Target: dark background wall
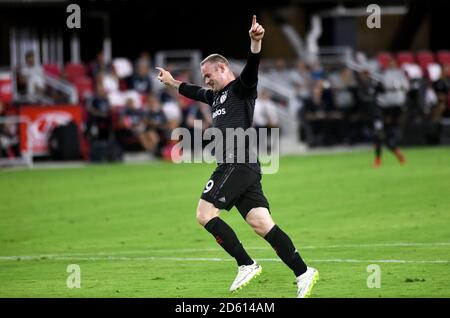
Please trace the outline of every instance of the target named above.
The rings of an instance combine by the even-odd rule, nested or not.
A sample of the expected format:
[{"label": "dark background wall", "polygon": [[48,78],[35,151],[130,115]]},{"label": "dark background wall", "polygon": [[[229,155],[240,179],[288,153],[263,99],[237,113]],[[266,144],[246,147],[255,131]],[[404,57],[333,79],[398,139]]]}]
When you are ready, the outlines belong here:
[{"label": "dark background wall", "polygon": [[[134,58],[143,50],[147,50],[151,53],[164,49],[201,49],[204,54],[219,52],[233,58],[244,58],[248,49],[249,40],[247,32],[250,24],[252,14],[257,14],[268,27],[264,47],[265,56],[271,57],[282,56],[291,57],[295,54],[278,27],[282,20],[277,12],[285,8],[289,22],[294,24],[301,35],[305,35],[308,29],[311,15],[319,10],[335,7],[338,2],[348,7],[367,5],[373,1],[256,0],[226,1],[150,1],[99,0],[95,1],[25,2],[0,2],[0,65],[9,65],[9,29],[11,25],[54,26],[60,27],[67,40],[72,32],[65,27],[67,15],[66,8],[71,2],[80,4],[82,15],[80,32],[82,61],[90,61],[100,49],[105,32],[104,21],[100,16],[108,17],[113,55]],[[325,45],[342,44],[354,44],[358,49],[383,50],[397,50],[413,48],[417,38],[416,34],[422,32],[419,46],[428,45],[430,50],[450,49],[450,41],[447,35],[450,1],[440,1],[398,0],[380,1],[376,4],[407,5],[410,9],[410,14],[395,18],[391,17],[383,18],[381,31],[370,31],[362,26],[365,19],[350,20],[346,18],[324,21],[324,30],[320,43]],[[425,28],[419,27],[428,21]],[[67,55],[69,50],[67,45],[65,51]]]}]

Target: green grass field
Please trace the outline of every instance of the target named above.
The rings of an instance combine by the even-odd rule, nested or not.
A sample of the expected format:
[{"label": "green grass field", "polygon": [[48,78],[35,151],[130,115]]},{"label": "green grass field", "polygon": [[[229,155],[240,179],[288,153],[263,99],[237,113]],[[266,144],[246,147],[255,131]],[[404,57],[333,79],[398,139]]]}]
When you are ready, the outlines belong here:
[{"label": "green grass field", "polygon": [[[267,242],[256,235],[235,209],[221,215],[236,231],[251,255],[260,261],[264,272],[238,294],[231,294],[227,291],[237,272],[236,264],[195,221],[195,210],[201,191],[213,169],[213,165],[191,164],[148,163],[135,165],[107,165],[82,168],[11,171],[0,171],[0,297],[293,297],[297,296],[293,273],[277,257]],[[279,173],[263,176],[263,186],[276,222],[290,235],[306,262],[320,271],[320,280],[313,290],[312,297],[450,297],[450,148],[445,148],[406,149],[407,164],[401,167],[392,155],[386,152],[381,169],[372,168],[372,151],[327,155],[289,156],[282,158]],[[66,285],[68,264],[78,264],[81,270],[81,288],[69,289]],[[378,264],[381,270],[381,288],[367,288],[367,280],[371,272],[366,271],[369,264]]]}]

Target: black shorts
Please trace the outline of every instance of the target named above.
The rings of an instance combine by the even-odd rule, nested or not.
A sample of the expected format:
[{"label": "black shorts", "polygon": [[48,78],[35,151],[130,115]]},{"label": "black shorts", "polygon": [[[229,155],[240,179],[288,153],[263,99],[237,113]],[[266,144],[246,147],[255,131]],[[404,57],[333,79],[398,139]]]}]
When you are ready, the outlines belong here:
[{"label": "black shorts", "polygon": [[261,178],[263,177],[258,173],[244,164],[222,164],[217,167],[208,181],[201,196],[202,199],[211,203],[217,208],[221,210],[229,210],[235,205],[244,219],[250,210],[257,207],[265,207],[270,211],[268,202],[262,191]]}]

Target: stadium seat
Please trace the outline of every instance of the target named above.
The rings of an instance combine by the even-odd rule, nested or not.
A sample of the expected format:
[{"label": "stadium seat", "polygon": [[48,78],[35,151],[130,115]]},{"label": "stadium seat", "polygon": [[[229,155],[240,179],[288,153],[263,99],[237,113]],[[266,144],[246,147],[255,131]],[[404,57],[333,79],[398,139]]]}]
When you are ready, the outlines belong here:
[{"label": "stadium seat", "polygon": [[13,83],[12,74],[8,72],[0,72],[0,101],[1,101],[6,104],[7,107],[12,104],[13,98]]},{"label": "stadium seat", "polygon": [[432,52],[428,51],[419,51],[421,52],[417,52],[416,57],[418,63],[421,68],[424,72],[427,70],[428,65],[435,62],[434,54]]},{"label": "stadium seat", "polygon": [[76,78],[82,77],[86,75],[87,73],[86,67],[82,64],[74,63],[67,63],[65,67],[65,75],[68,81],[74,82]]},{"label": "stadium seat", "polygon": [[414,55],[410,52],[399,52],[398,54],[397,52],[396,60],[398,64],[400,67],[404,64],[406,63],[413,64],[415,63]]},{"label": "stadium seat", "polygon": [[391,59],[392,58],[393,58],[391,53],[389,52],[380,52],[377,56],[377,60],[379,64],[381,69],[384,70],[387,68]]},{"label": "stadium seat", "polygon": [[450,51],[441,50],[443,51],[437,51],[437,60],[441,65],[446,64],[450,64]]},{"label": "stadium seat", "polygon": [[44,64],[43,67],[45,74],[46,74],[53,77],[59,78],[61,75],[61,71],[60,67],[56,64],[52,63],[47,63],[49,64]]}]

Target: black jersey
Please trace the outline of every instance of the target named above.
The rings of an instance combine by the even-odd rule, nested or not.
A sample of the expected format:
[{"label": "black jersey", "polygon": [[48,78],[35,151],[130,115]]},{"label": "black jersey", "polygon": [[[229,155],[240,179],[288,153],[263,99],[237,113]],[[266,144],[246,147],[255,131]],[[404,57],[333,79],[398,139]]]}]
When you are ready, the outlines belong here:
[{"label": "black jersey", "polygon": [[[219,129],[223,135],[222,144],[222,154],[215,153],[219,164],[224,163],[244,163],[256,171],[260,172],[260,166],[257,160],[255,150],[250,148],[249,140],[243,140],[234,137],[234,133],[226,128],[236,129],[240,128],[245,131],[252,126],[255,103],[257,96],[257,75],[260,57],[260,54],[254,54],[250,52],[248,55],[247,62],[242,72],[239,77],[232,81],[222,89],[216,92],[210,89],[205,89],[192,84],[182,83],[179,88],[179,92],[186,97],[206,103],[211,107],[213,122],[213,127]],[[243,153],[245,158],[238,157],[239,152]],[[217,148],[217,139],[216,141],[216,150],[221,148]]]},{"label": "black jersey", "polygon": [[377,96],[382,90],[382,86],[370,79],[360,79],[357,86],[356,91],[356,96],[360,105],[361,112],[364,120],[374,122],[382,119],[382,112],[380,107],[377,103]]}]

